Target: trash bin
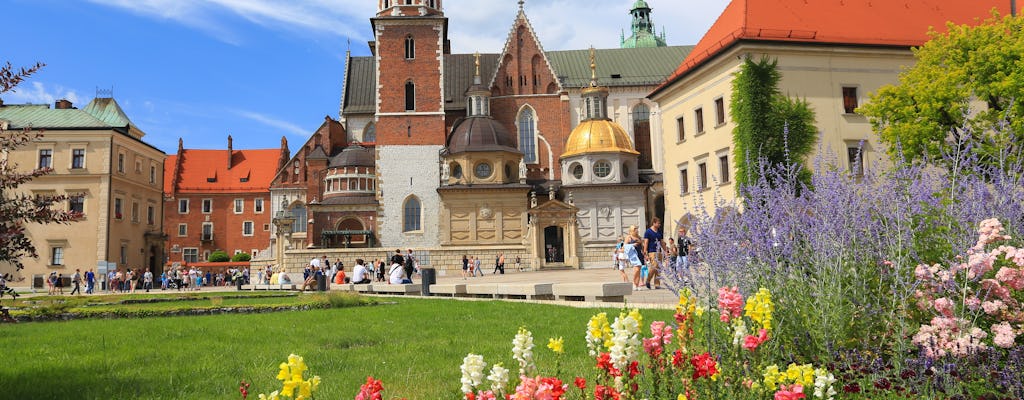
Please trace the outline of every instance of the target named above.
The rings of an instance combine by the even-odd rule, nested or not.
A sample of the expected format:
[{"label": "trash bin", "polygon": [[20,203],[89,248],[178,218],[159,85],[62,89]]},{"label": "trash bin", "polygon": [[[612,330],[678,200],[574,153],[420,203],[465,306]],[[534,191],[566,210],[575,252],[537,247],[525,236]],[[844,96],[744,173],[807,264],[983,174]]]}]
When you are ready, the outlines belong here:
[{"label": "trash bin", "polygon": [[421,268],[420,270],[422,286],[422,296],[431,296],[430,287],[431,284],[436,284],[436,270],[433,268]]},{"label": "trash bin", "polygon": [[323,274],[318,274],[316,275],[317,283],[317,290],[320,291],[326,291],[327,289],[327,280],[325,275]]}]

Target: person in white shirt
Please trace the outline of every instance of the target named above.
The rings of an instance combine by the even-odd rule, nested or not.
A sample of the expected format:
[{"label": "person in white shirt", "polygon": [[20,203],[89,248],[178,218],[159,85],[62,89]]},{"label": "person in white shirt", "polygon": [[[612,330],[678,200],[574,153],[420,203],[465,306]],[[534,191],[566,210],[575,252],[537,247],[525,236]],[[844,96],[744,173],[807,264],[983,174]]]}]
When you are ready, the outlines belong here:
[{"label": "person in white shirt", "polygon": [[368,275],[368,270],[364,264],[364,260],[360,259],[356,259],[356,264],[353,270],[353,274],[351,280],[352,283],[357,284],[367,284],[371,282],[371,281]]},{"label": "person in white shirt", "polygon": [[312,268],[311,269],[320,267],[321,263],[320,259],[314,256],[310,261],[308,265]]},{"label": "person in white shirt", "polygon": [[409,284],[413,282],[405,276],[405,272],[402,264],[394,263],[391,267],[389,271],[389,282],[392,284]]}]

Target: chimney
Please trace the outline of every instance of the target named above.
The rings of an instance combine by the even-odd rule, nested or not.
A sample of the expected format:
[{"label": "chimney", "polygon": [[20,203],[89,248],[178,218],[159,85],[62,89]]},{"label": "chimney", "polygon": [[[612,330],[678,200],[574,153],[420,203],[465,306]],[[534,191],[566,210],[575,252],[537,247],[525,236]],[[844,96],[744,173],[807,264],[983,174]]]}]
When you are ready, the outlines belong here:
[{"label": "chimney", "polygon": [[229,135],[227,139],[228,161],[228,165],[227,169],[230,170],[232,166],[233,150],[233,141],[231,135]]},{"label": "chimney", "polygon": [[66,99],[60,99],[55,102],[55,109],[71,109],[74,107],[73,106],[72,102]]}]

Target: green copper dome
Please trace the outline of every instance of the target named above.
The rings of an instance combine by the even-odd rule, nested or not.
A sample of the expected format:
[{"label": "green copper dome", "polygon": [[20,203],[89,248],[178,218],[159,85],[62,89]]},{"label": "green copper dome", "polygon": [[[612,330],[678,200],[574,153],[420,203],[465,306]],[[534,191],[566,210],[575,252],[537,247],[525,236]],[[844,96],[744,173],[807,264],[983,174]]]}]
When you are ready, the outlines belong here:
[{"label": "green copper dome", "polygon": [[631,34],[627,39],[623,33],[620,43],[620,48],[640,48],[663,47],[667,46],[663,32],[660,37],[655,33],[651,17],[651,9],[645,0],[636,0],[630,12],[632,17]]}]

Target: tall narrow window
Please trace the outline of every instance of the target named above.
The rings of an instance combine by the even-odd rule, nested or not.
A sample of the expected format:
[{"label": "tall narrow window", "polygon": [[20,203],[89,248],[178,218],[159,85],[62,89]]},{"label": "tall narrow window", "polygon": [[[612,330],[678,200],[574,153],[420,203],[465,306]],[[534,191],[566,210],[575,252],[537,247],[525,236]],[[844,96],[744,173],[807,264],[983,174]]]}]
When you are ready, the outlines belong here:
[{"label": "tall narrow window", "polygon": [[235,214],[239,214],[244,212],[244,199],[235,199],[234,202],[234,212]]},{"label": "tall narrow window", "polygon": [[407,82],[405,85],[405,111],[415,111],[415,84],[412,82]]},{"label": "tall narrow window", "polygon": [[703,111],[702,108],[697,108],[694,112],[695,124],[696,130],[696,134],[700,134],[704,133]]},{"label": "tall narrow window", "polygon": [[242,232],[243,236],[253,236],[254,234],[254,222],[252,221],[244,221],[243,223]]},{"label": "tall narrow window", "polygon": [[156,179],[156,170],[155,166],[151,166],[150,170],[150,174],[149,183],[155,183]]},{"label": "tall narrow window", "polygon": [[698,164],[699,180],[699,185],[698,190],[703,190],[708,187],[707,168],[706,163],[702,163]]},{"label": "tall narrow window", "polygon": [[213,241],[213,223],[202,223],[201,241]]},{"label": "tall narrow window", "polygon": [[420,201],[414,196],[410,196],[406,201],[403,210],[403,232],[417,231],[421,230],[421,208]]},{"label": "tall narrow window", "polygon": [[730,180],[730,175],[728,159],[728,155],[723,155],[719,157],[721,183],[728,183]]},{"label": "tall narrow window", "polygon": [[264,211],[264,199],[262,198],[258,198],[254,199],[254,212],[257,213],[263,213]]},{"label": "tall narrow window", "polygon": [[412,35],[407,35],[405,41],[405,59],[415,59],[415,41]]},{"label": "tall narrow window", "polygon": [[178,209],[178,213],[181,214],[187,214],[189,211],[189,199],[179,199]]},{"label": "tall narrow window", "polygon": [[155,208],[152,206],[148,206],[147,209],[147,224],[150,225],[154,225],[155,223]]},{"label": "tall narrow window", "polygon": [[726,120],[725,119],[725,115],[724,98],[718,98],[714,100],[716,112],[716,126],[725,124]]},{"label": "tall narrow window", "polygon": [[526,107],[521,112],[517,119],[518,127],[519,150],[524,153],[524,162],[528,164],[533,164],[537,163],[536,139],[536,121],[532,108]]},{"label": "tall narrow window", "polygon": [[51,253],[51,265],[57,266],[58,265],[63,265],[64,255],[64,247],[53,247]]},{"label": "tall narrow window", "polygon": [[685,120],[683,116],[681,116],[676,119],[677,127],[677,142],[681,142],[685,140]]},{"label": "tall narrow window", "polygon": [[863,160],[862,149],[858,146],[848,146],[848,160],[849,170],[851,174],[858,177],[863,175],[864,168],[863,167]]},{"label": "tall narrow window", "polygon": [[633,110],[632,114],[634,138],[635,142],[633,147],[640,153],[638,161],[638,169],[653,169],[652,147],[650,129],[650,111],[648,106],[644,104],[638,104]]},{"label": "tall narrow window", "polygon": [[125,172],[125,154],[119,152],[118,157],[117,166],[117,170],[120,174]]},{"label": "tall narrow window", "polygon": [[123,203],[122,199],[118,198],[115,198],[114,205],[114,209],[115,219],[119,219],[117,220],[123,219]]},{"label": "tall narrow window", "polygon": [[843,104],[844,112],[848,114],[853,114],[858,106],[857,91],[857,87],[843,87],[842,90],[843,100]]},{"label": "tall narrow window", "polygon": [[679,168],[680,174],[680,195],[684,195],[689,192],[688,175],[688,168],[685,166]]},{"label": "tall narrow window", "polygon": [[71,169],[81,169],[85,167],[85,149],[72,149],[72,160]]},{"label": "tall narrow window", "polygon": [[187,235],[187,224],[183,223],[182,223],[178,225],[178,236],[181,237],[186,237]]},{"label": "tall narrow window", "polygon": [[207,214],[212,213],[212,208],[213,200],[211,199],[203,199],[202,202],[202,213]]},{"label": "tall narrow window", "polygon": [[298,233],[303,232],[307,232],[307,211],[305,205],[301,204],[297,204],[291,208],[291,212],[296,221],[293,226],[293,232]]},{"label": "tall narrow window", "polygon": [[48,168],[52,168],[52,164],[53,150],[51,149],[40,149],[39,152],[39,159],[38,168],[41,169]]}]

